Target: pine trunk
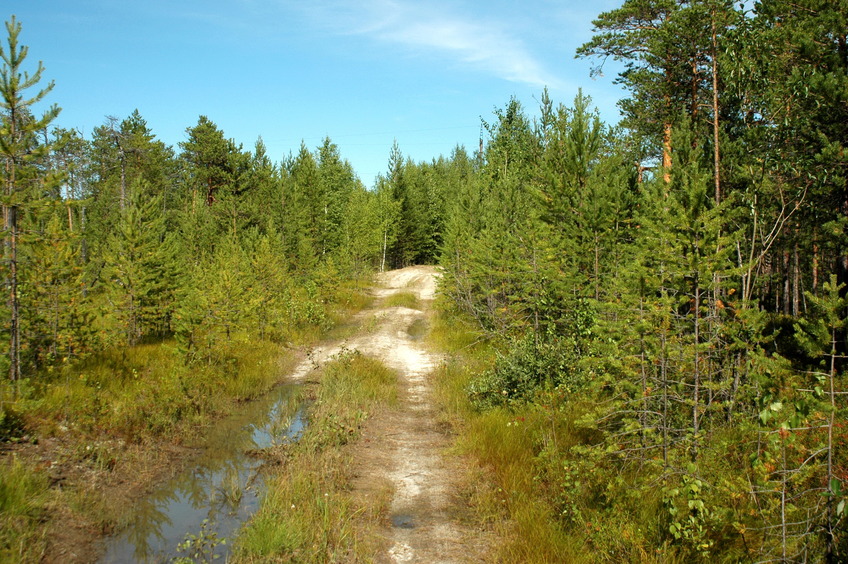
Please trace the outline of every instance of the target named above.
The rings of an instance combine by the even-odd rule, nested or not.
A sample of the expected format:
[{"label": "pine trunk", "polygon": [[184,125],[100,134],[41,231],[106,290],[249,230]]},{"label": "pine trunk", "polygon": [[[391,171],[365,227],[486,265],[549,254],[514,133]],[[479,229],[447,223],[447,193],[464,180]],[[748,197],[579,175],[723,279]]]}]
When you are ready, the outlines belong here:
[{"label": "pine trunk", "polygon": [[672,152],[672,124],[668,122],[664,124],[663,137],[663,180],[668,185],[671,181],[672,157],[671,150]]}]

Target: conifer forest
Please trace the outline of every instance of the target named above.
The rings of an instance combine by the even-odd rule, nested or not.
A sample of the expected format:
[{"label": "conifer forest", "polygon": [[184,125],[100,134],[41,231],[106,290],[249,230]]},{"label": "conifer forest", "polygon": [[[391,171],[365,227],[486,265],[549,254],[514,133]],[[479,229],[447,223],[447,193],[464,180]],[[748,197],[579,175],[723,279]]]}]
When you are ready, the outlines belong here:
[{"label": "conifer forest", "polygon": [[[29,451],[61,440],[63,461],[106,474],[165,444],[188,444],[217,420],[276,386],[281,375],[256,372],[339,330],[363,302],[362,292],[376,273],[417,265],[436,265],[438,283],[429,340],[450,359],[437,370],[440,412],[452,440],[479,472],[477,489],[463,496],[482,527],[499,532],[490,550],[492,562],[848,562],[848,106],[848,4],[843,0],[759,0],[747,8],[726,0],[623,0],[619,8],[597,15],[592,39],[576,51],[600,72],[613,60],[622,71],[613,79],[625,88],[618,125],[604,123],[589,96],[555,102],[545,90],[531,109],[511,98],[483,119],[480,145],[414,163],[397,144],[387,148],[387,170],[367,187],[330,137],[275,161],[260,140],[246,149],[204,115],[186,126],[184,140],[173,147],[161,142],[140,113],[104,119],[89,135],[55,126],[62,102],[51,93],[49,66],[27,58],[26,23],[9,17],[0,51],[0,151],[2,183],[4,296],[0,304],[0,561],[60,561],[54,526],[62,516],[92,524],[93,538],[119,530],[122,522],[96,495],[57,477]],[[227,557],[235,562],[371,561],[352,549],[253,553],[245,540]]]}]

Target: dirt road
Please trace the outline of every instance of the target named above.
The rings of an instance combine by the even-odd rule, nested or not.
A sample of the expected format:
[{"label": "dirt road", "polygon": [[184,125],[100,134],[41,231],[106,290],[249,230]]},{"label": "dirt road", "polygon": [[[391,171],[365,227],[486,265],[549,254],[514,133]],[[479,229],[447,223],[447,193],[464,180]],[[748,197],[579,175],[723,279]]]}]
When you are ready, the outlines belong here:
[{"label": "dirt road", "polygon": [[[432,399],[431,372],[442,360],[439,355],[428,350],[417,340],[418,328],[424,326],[435,292],[435,268],[418,266],[384,273],[379,276],[373,293],[378,299],[374,308],[363,312],[362,330],[344,342],[315,349],[308,360],[295,369],[294,378],[301,379],[344,347],[378,358],[399,372],[399,408],[372,415],[355,450],[354,495],[380,495],[388,489],[393,493],[389,511],[382,533],[387,541],[387,552],[376,557],[377,562],[418,562],[427,563],[478,562],[482,560],[489,540],[484,533],[469,526],[467,503],[457,494],[465,472],[461,459],[447,452],[451,438],[438,424]],[[397,293],[411,293],[417,297],[417,308],[384,306],[386,299]]]}]

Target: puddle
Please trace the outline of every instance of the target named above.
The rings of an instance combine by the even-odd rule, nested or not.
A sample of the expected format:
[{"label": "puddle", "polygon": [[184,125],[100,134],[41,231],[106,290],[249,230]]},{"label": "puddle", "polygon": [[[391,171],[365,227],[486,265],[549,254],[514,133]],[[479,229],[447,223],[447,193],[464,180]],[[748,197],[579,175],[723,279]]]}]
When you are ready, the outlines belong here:
[{"label": "puddle", "polygon": [[413,529],[415,526],[413,517],[411,515],[403,514],[396,514],[391,516],[392,525],[396,528],[409,529]]},{"label": "puddle", "polygon": [[429,327],[427,320],[424,318],[419,318],[414,320],[407,329],[407,333],[413,341],[418,341],[422,339],[426,334]]},{"label": "puddle", "polygon": [[198,545],[205,541],[206,558],[210,561],[214,558],[226,559],[234,532],[258,509],[263,485],[260,469],[262,461],[245,453],[251,450],[265,448],[297,439],[304,427],[304,409],[294,386],[282,386],[262,399],[245,405],[239,413],[218,423],[210,432],[201,455],[194,466],[181,475],[160,487],[130,510],[129,525],[119,534],[107,540],[105,555],[100,560],[100,564],[113,564],[131,562],[168,562],[190,554],[177,550],[188,534],[198,537]]}]

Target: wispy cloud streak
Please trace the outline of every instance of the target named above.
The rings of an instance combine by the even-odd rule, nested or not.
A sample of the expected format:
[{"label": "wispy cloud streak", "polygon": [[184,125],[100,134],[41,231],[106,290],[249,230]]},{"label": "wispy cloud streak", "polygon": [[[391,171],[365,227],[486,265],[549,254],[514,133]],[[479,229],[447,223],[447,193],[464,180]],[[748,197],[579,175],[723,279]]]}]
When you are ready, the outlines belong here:
[{"label": "wispy cloud streak", "polygon": [[368,0],[355,3],[328,1],[310,3],[311,16],[318,19],[337,33],[365,36],[383,43],[402,46],[414,52],[425,54],[437,53],[474,68],[508,81],[536,86],[560,87],[560,81],[545,70],[543,66],[529,51],[523,41],[512,33],[505,24],[488,18],[470,19],[453,14],[438,5],[415,5],[409,1],[391,0]]}]

